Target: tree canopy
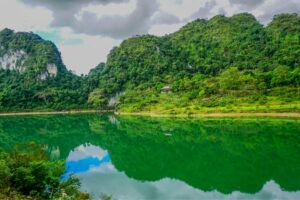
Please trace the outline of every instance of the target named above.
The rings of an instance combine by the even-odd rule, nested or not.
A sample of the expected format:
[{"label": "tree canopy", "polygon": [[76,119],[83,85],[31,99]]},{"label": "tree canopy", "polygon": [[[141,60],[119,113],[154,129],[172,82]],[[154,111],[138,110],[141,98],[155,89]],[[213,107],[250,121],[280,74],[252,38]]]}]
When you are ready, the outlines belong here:
[{"label": "tree canopy", "polygon": [[[255,104],[270,102],[277,104],[300,101],[299,87],[300,79],[300,17],[296,14],[282,14],[274,16],[272,22],[265,26],[259,23],[252,14],[242,13],[229,17],[218,15],[208,20],[198,19],[189,23],[176,32],[162,37],[150,35],[136,36],[123,41],[120,46],[113,48],[110,52],[106,63],[101,63],[86,76],[77,76],[67,70],[63,64],[59,52],[53,43],[43,40],[38,36],[32,33],[15,33],[11,30],[5,29],[0,32],[0,57],[16,51],[21,55],[26,55],[24,62],[18,62],[16,66],[22,65],[25,70],[12,69],[0,69],[0,111],[7,111],[11,110],[50,109],[58,110],[80,108],[106,108],[112,98],[116,99],[118,110],[128,106],[134,110],[140,110],[148,106],[177,107],[185,107],[189,105],[196,105],[200,107],[214,107],[246,103]],[[42,76],[49,64],[54,64],[58,70],[56,76]],[[166,86],[170,86],[173,90],[167,94],[162,94],[161,89]]]}]

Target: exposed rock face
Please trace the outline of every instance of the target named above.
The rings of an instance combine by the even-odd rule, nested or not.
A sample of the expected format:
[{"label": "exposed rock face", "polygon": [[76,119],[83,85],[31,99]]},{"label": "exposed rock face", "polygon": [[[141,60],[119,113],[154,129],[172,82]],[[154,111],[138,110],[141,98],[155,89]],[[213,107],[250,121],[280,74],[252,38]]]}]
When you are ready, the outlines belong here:
[{"label": "exposed rock face", "polygon": [[47,70],[41,73],[39,78],[41,79],[39,80],[44,80],[48,78],[49,77],[56,77],[56,76],[58,72],[57,66],[54,64],[48,64],[46,69]]},{"label": "exposed rock face", "polygon": [[[28,56],[27,55],[23,50],[18,50],[14,51],[10,50],[2,56],[0,58],[0,68],[15,70],[19,70],[20,71],[24,70],[24,64]],[[3,48],[2,46],[1,49]]]},{"label": "exposed rock face", "polygon": [[39,77],[40,80],[46,80],[48,76],[47,72],[42,72]]},{"label": "exposed rock face", "polygon": [[117,103],[116,97],[112,97],[109,101],[108,103],[109,107],[114,107]]},{"label": "exposed rock face", "polygon": [[[12,70],[16,70],[20,72],[21,72],[25,71],[26,67],[25,65],[24,65],[28,57],[27,53],[25,51],[21,50],[8,50],[7,52],[0,57],[0,68]],[[45,70],[39,75],[39,79],[42,80],[44,80],[48,78],[49,77],[56,77],[58,72],[58,67],[54,64],[47,64],[47,66],[45,66]],[[1,45],[0,50],[3,50],[3,48]]]},{"label": "exposed rock face", "polygon": [[[1,56],[0,57],[0,68],[12,70],[18,70],[19,72],[23,72],[26,68],[26,66],[24,65],[28,57],[27,53],[23,50],[8,50],[6,53]],[[47,64],[47,66],[45,66],[45,70],[39,75],[39,79],[42,80],[44,80],[48,78],[49,77],[56,77],[58,72],[58,67],[54,64]],[[2,50],[5,48],[1,46],[0,45],[0,50]]]},{"label": "exposed rock face", "polygon": [[63,63],[61,58],[60,53],[57,48],[52,42],[44,40],[39,36],[33,33],[23,32],[15,32],[9,29],[3,29],[0,33],[0,69],[15,70],[25,75],[29,73],[31,77],[35,77],[35,80],[46,80],[47,78],[56,77],[59,73],[67,71]]},{"label": "exposed rock face", "polygon": [[49,76],[54,77],[57,75],[58,71],[57,66],[54,64],[48,64],[47,67],[47,69]]},{"label": "exposed rock face", "polygon": [[120,93],[116,93],[116,95],[111,98],[108,103],[108,106],[111,107],[115,107],[119,102],[118,103],[118,98],[122,95],[126,93],[124,92],[118,92]]}]

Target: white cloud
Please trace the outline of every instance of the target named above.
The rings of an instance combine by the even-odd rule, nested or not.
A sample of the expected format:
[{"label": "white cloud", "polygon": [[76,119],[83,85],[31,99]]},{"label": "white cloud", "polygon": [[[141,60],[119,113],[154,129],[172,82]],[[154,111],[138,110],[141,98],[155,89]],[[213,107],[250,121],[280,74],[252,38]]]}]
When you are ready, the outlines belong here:
[{"label": "white cloud", "polygon": [[175,32],[181,28],[184,24],[185,23],[178,23],[176,24],[170,24],[172,25],[165,24],[161,24],[153,25],[149,31],[149,33],[157,36],[163,36],[167,34]]},{"label": "white cloud", "polygon": [[[235,14],[239,12],[238,10],[238,6],[233,4],[231,4],[229,0],[216,0],[217,6],[215,9],[214,15],[218,14],[222,14],[231,15]],[[221,13],[224,12],[226,13]]]},{"label": "white cloud", "polygon": [[76,74],[87,74],[91,68],[95,67],[101,62],[106,62],[107,55],[113,46],[117,46],[121,41],[110,38],[98,36],[90,36],[82,34],[75,34],[69,29],[65,29],[61,32],[62,38],[80,38],[83,42],[80,44],[62,44],[64,43],[57,44],[59,49],[62,53],[62,55],[64,62],[68,68],[76,72]]},{"label": "white cloud", "polygon": [[191,14],[196,12],[202,5],[203,7],[208,0],[197,0],[199,1],[191,0],[165,0],[163,1],[159,1],[160,7],[161,10],[168,13],[172,14],[176,16],[182,20],[188,18]]},{"label": "white cloud", "polygon": [[53,19],[52,15],[50,11],[40,7],[29,7],[16,1],[17,0],[1,0],[0,3],[0,29],[6,28],[10,28],[19,31],[41,31],[46,30],[49,28],[48,26]]},{"label": "white cloud", "polygon": [[[122,39],[137,34],[148,33],[160,36],[176,31],[187,22],[199,18],[209,18],[218,14],[224,14],[228,16],[242,12],[250,12],[256,16],[261,22],[267,23],[272,19],[273,15],[284,12],[294,12],[300,14],[300,0],[286,0],[284,3],[280,0],[246,0],[164,0],[160,1],[156,0],[92,0],[88,1],[80,0],[0,0],[0,29],[9,28],[19,31],[24,31],[43,32],[49,35],[54,31],[59,40],[54,41],[62,53],[63,61],[69,69],[76,71],[77,74],[86,73],[101,62],[105,62],[107,55],[113,46],[118,45]],[[47,39],[52,39],[56,37],[50,37]],[[83,41],[76,43],[74,41]]]},{"label": "white cloud", "polygon": [[265,0],[265,1],[262,5],[251,11],[261,22],[265,24],[269,23],[272,19],[274,15],[286,12],[300,14],[300,1],[298,0],[292,0],[286,1],[283,3],[282,4],[282,0]]},{"label": "white cloud", "polygon": [[104,159],[102,158],[104,157],[108,155],[108,154],[107,150],[103,150],[102,148],[89,144],[83,144],[70,151],[70,152],[67,158],[67,161],[78,161],[92,157],[94,158],[98,158],[100,160]]},{"label": "white cloud", "polygon": [[[113,46],[119,45],[120,41],[105,37],[97,36],[90,36],[83,34],[76,34],[68,28],[58,28],[58,33],[62,39],[69,40],[74,38],[82,40],[82,43],[72,44],[61,42],[55,42],[61,52],[63,60],[68,69],[74,70],[77,74],[87,74],[91,68],[95,67],[101,62],[105,62],[107,55]],[[53,18],[51,12],[41,7],[30,7],[20,3],[15,0],[0,0],[0,29],[9,28],[17,31],[38,32],[53,32],[53,28],[49,27]]]},{"label": "white cloud", "polygon": [[121,3],[113,3],[106,5],[100,5],[102,4],[96,5],[90,5],[81,9],[81,11],[76,15],[77,19],[81,19],[84,12],[89,12],[95,14],[99,18],[104,17],[102,16],[117,15],[124,16],[128,15],[133,12],[136,8],[137,0],[130,0],[132,1]]}]

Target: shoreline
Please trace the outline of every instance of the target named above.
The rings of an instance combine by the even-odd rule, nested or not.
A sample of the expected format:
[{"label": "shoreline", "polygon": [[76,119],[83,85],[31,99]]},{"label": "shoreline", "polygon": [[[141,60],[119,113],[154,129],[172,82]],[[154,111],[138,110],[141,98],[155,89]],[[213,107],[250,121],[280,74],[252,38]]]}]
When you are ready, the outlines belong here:
[{"label": "shoreline", "polygon": [[163,117],[161,118],[168,117],[182,117],[201,118],[216,118],[231,117],[235,118],[242,117],[275,117],[294,118],[300,118],[300,113],[290,112],[278,113],[272,112],[274,113],[264,113],[260,112],[254,113],[249,112],[249,113],[244,112],[242,113],[233,113],[235,112],[229,113],[221,113],[223,112],[217,113],[209,113],[189,114],[167,114],[147,113],[133,113],[119,112],[115,112],[116,115],[125,116],[139,116],[158,117]]},{"label": "shoreline", "polygon": [[50,115],[63,115],[73,114],[96,113],[114,113],[115,115],[124,116],[134,116],[157,117],[163,117],[161,118],[170,117],[180,117],[203,118],[214,118],[231,117],[235,118],[242,117],[273,117],[296,118],[300,118],[300,113],[296,112],[281,112],[283,113],[277,112],[241,112],[221,113],[223,112],[209,113],[187,114],[165,114],[142,112],[135,113],[125,112],[116,112],[112,110],[72,110],[70,111],[44,111],[22,112],[14,112],[0,113],[0,117],[5,116],[27,116]]},{"label": "shoreline", "polygon": [[0,117],[3,116],[21,116],[42,115],[57,115],[72,114],[76,114],[93,113],[100,113],[111,112],[113,111],[109,111],[93,110],[73,110],[69,111],[42,111],[24,112],[12,112],[0,113]]}]

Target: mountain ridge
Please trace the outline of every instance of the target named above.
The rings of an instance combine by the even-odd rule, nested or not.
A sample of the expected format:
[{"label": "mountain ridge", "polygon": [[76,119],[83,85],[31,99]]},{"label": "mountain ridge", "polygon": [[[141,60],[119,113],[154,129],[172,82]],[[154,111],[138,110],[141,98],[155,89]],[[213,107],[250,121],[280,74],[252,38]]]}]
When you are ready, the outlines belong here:
[{"label": "mountain ridge", "polygon": [[62,73],[67,70],[65,66],[62,61],[60,53],[54,43],[50,41],[46,41],[36,34],[29,32],[15,32],[9,29],[3,29],[0,33],[0,67],[9,69],[13,69],[22,72],[35,71],[35,73],[39,73],[39,79],[45,79],[50,76],[55,77],[58,73]]},{"label": "mountain ridge", "polygon": [[[208,20],[198,19],[187,24],[176,32],[160,37],[147,34],[126,39],[118,47],[114,47],[110,52],[106,63],[101,63],[86,76],[77,76],[68,71],[61,58],[60,53],[54,43],[44,40],[34,33],[15,33],[11,30],[6,29],[0,32],[0,64],[4,63],[3,55],[11,64],[1,68],[11,68],[15,70],[0,69],[0,91],[0,110],[47,109],[92,108],[106,109],[111,108],[126,112],[133,112],[184,113],[194,113],[221,108],[227,111],[236,110],[243,106],[247,109],[254,110],[262,105],[267,111],[271,105],[280,110],[280,105],[292,105],[291,109],[299,110],[300,94],[300,17],[296,14],[284,14],[276,15],[271,23],[264,26],[252,15],[248,13],[242,13],[229,17],[218,15]],[[12,54],[13,59],[5,56],[5,52]]]},{"label": "mountain ridge", "polygon": [[83,89],[83,79],[69,71],[67,69],[62,60],[60,52],[53,42],[44,40],[39,36],[31,32],[15,32],[9,29],[5,29],[0,32],[0,110],[5,112],[8,111],[20,111],[43,110],[61,110],[73,108],[85,108],[87,100],[87,90]]},{"label": "mountain ridge", "polygon": [[[130,38],[122,42],[119,47],[113,48],[108,56],[107,62],[100,75],[98,88],[92,95],[91,100],[101,98],[96,104],[103,106],[109,101],[109,97],[113,98],[120,93],[125,94],[120,96],[118,109],[131,112],[147,111],[167,108],[168,112],[173,112],[171,108],[181,107],[185,109],[193,105],[199,109],[203,107],[229,106],[233,104],[250,103],[268,102],[283,103],[295,97],[294,101],[299,101],[299,81],[300,47],[300,17],[296,14],[284,14],[276,15],[270,24],[264,26],[249,13],[242,13],[229,17],[218,15],[208,20],[199,19],[189,23],[176,32],[162,37],[146,35]],[[166,86],[171,86],[172,94],[161,94],[161,90]]]}]

